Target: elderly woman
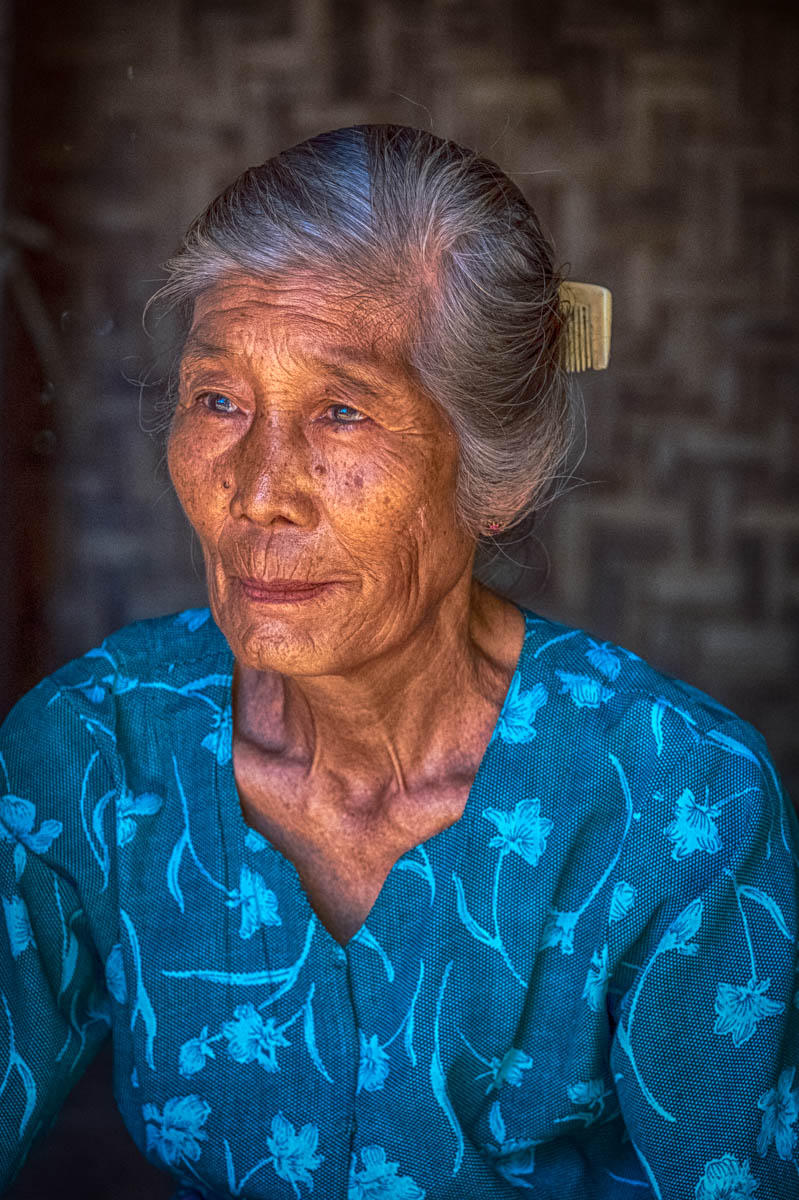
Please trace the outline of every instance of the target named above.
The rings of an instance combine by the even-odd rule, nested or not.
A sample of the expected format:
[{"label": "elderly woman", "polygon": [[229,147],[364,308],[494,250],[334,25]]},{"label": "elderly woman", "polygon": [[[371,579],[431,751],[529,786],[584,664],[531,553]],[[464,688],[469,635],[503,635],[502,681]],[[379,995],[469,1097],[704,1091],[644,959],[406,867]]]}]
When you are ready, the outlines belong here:
[{"label": "elderly woman", "polygon": [[195,221],[173,260],[164,293],[186,316],[168,451],[171,479],[203,549],[211,607],[130,625],[45,680],[18,703],[3,728],[0,1078],[3,1179],[11,1178],[107,1035],[113,1038],[116,1103],[145,1156],[175,1177],[178,1196],[376,1200],[548,1197],[779,1198],[799,1195],[796,898],[799,829],[760,733],[717,702],[620,648],[521,608],[475,578],[476,551],[532,514],[563,460],[571,420],[563,359],[564,318],[550,249],[525,198],[494,164],[455,144],[407,127],[367,125],[321,134],[244,173]]}]

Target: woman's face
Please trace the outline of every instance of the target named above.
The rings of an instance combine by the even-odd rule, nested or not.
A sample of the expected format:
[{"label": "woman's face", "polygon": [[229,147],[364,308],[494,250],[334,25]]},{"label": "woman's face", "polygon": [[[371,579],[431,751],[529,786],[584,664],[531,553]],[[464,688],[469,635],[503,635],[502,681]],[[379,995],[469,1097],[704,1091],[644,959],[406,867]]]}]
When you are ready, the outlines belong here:
[{"label": "woman's face", "polygon": [[[474,542],[458,525],[453,511],[459,446],[447,420],[403,371],[386,306],[342,296],[324,279],[292,275],[270,284],[249,276],[233,276],[200,295],[181,361],[178,405],[170,434],[168,462],[176,492],[203,548],[212,612],[240,663],[256,669],[312,675],[345,671],[402,643],[459,583],[470,580]],[[257,591],[273,579],[330,583],[313,597],[295,602],[272,602]]]}]

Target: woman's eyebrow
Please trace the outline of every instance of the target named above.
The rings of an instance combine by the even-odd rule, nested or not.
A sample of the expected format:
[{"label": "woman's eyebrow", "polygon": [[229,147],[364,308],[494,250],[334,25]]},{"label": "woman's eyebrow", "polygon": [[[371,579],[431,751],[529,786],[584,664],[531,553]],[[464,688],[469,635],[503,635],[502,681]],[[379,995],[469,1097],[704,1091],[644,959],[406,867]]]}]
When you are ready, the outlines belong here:
[{"label": "woman's eyebrow", "polygon": [[[377,357],[361,348],[342,345],[326,345],[324,349],[314,353],[305,353],[305,358],[342,382],[357,389],[375,400],[385,399],[388,391],[396,390],[396,376],[394,371]],[[360,374],[356,375],[346,369],[348,364],[361,371],[367,371],[373,378],[378,377],[381,381],[385,381],[381,389],[379,382],[370,383]]]},{"label": "woman's eyebrow", "polygon": [[347,386],[355,389],[375,400],[379,400],[385,397],[385,393],[379,391],[365,380],[359,376],[354,375],[338,364],[317,359],[327,374],[331,375]]},{"label": "woman's eyebrow", "polygon": [[192,335],[184,343],[180,356],[181,363],[186,360],[198,360],[211,357],[221,357],[228,358],[235,357],[235,353],[228,347],[214,344]]},{"label": "woman's eyebrow", "polygon": [[[323,353],[308,353],[301,355],[305,360],[347,385],[376,400],[385,399],[385,393],[366,381],[362,376],[354,374],[346,369],[343,363],[350,363],[357,368],[368,368],[373,372],[380,369],[379,361],[359,348],[346,346],[326,347]],[[214,344],[201,338],[192,336],[185,342],[181,357],[181,363],[189,363],[209,358],[223,358],[230,359],[239,357],[237,353],[228,346]]]}]

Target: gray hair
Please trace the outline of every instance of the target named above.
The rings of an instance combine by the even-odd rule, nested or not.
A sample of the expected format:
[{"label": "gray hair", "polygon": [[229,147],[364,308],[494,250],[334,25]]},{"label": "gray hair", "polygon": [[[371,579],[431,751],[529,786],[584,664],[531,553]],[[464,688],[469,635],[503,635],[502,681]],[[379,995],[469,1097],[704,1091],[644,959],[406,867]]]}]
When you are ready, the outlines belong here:
[{"label": "gray hair", "polygon": [[562,362],[566,319],[557,294],[562,277],[553,265],[553,250],[524,194],[494,162],[465,147],[422,130],[400,125],[364,124],[321,133],[243,172],[194,220],[176,253],[165,264],[169,277],[150,302],[165,301],[180,314],[182,335],[187,332],[195,299],[205,289],[236,271],[267,277],[294,270],[320,271],[348,286],[367,306],[384,297],[404,314],[402,359],[412,376],[449,419],[459,441],[460,460],[455,500],[456,515],[480,546],[486,518],[498,519],[508,531],[532,520],[552,492],[573,444],[576,395]]}]

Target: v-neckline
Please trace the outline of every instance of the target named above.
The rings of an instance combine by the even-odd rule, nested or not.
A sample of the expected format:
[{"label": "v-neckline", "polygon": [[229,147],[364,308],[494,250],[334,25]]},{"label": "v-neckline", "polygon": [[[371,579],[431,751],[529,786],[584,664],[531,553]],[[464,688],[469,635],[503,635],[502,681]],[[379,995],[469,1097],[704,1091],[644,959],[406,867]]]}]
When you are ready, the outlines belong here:
[{"label": "v-neckline", "polygon": [[493,727],[473,779],[460,817],[456,820],[406,851],[395,860],[386,875],[373,903],[361,924],[345,943],[340,942],[323,922],[306,891],[296,865],[263,834],[245,820],[236,781],[232,746],[233,708],[233,674],[235,659],[229,645],[225,642],[230,677],[224,714],[231,731],[231,752],[222,762],[216,755],[213,759],[214,769],[215,805],[220,817],[229,816],[241,852],[248,834],[256,835],[283,870],[288,873],[307,910],[305,916],[311,916],[338,950],[346,952],[362,933],[380,906],[389,884],[402,862],[415,854],[430,860],[436,857],[435,851],[454,836],[460,836],[459,862],[468,843],[474,821],[474,812],[483,778],[497,741],[497,732],[506,713],[509,701],[516,689],[514,685],[520,673],[529,631],[528,617],[535,615],[521,605],[514,604],[524,619],[524,632],[513,670]]}]

